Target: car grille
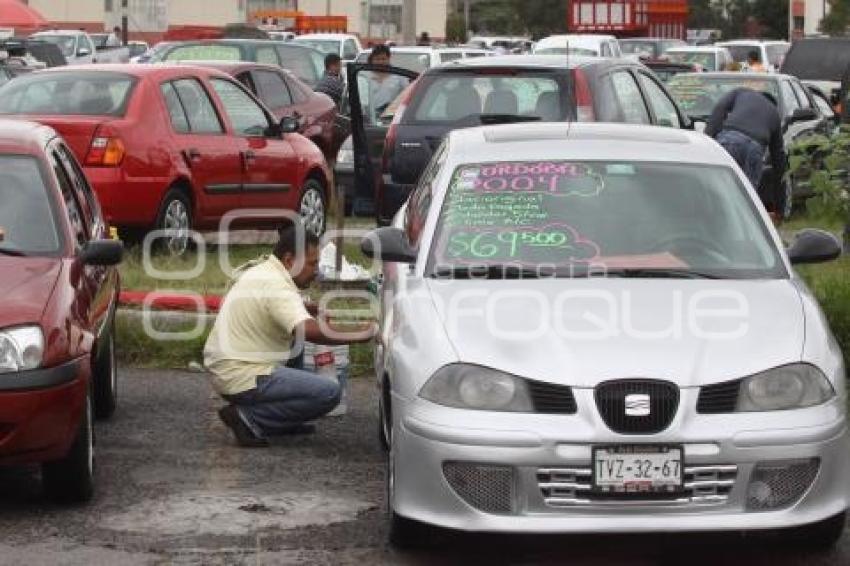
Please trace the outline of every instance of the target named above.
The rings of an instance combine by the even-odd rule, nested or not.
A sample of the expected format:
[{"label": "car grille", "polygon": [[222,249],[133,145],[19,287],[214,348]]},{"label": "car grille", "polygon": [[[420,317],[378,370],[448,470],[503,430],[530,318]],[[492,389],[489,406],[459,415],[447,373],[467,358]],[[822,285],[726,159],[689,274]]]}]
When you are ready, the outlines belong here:
[{"label": "car grille", "polygon": [[537,413],[560,414],[575,414],[577,411],[577,406],[572,390],[569,386],[565,386],[533,381],[527,381],[534,408]]},{"label": "car grille", "polygon": [[443,474],[454,491],[465,501],[474,508],[488,513],[501,514],[509,514],[513,512],[514,506],[516,487],[514,468],[507,466],[503,466],[465,462],[444,462],[443,467]]},{"label": "car grille", "polygon": [[697,405],[697,413],[710,414],[729,413],[734,412],[738,399],[741,384],[741,380],[732,381],[711,385],[701,387],[700,390]]},{"label": "car grille", "polygon": [[[623,434],[649,434],[661,432],[669,426],[677,411],[679,400],[679,391],[676,385],[668,382],[652,380],[633,379],[604,382],[595,389],[596,404],[602,419],[611,430]],[[642,394],[649,395],[649,413],[641,416],[631,416],[626,414],[626,397],[633,394]]]},{"label": "car grille", "polygon": [[696,505],[719,504],[726,502],[737,478],[737,465],[700,465],[698,466],[686,466],[684,472],[684,489],[680,492],[668,494],[650,494],[636,493],[632,494],[595,492],[592,488],[592,471],[590,467],[561,468],[542,468],[537,470],[537,481],[546,505],[550,507],[563,507],[630,503],[637,504],[692,504]]}]

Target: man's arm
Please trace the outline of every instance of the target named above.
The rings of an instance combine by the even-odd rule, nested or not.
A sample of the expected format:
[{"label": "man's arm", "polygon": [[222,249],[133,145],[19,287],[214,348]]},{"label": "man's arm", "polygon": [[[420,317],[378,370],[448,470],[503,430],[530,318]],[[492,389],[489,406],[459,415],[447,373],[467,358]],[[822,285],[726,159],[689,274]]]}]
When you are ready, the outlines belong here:
[{"label": "man's arm", "polygon": [[714,138],[722,129],[726,118],[733,106],[738,92],[736,89],[724,95],[716,105],[707,121],[706,128],[704,133]]},{"label": "man's arm", "polygon": [[335,325],[327,319],[319,320],[313,318],[303,321],[295,330],[296,335],[302,332],[306,341],[316,344],[331,346],[368,342],[378,333],[377,323],[369,323],[343,328]]}]

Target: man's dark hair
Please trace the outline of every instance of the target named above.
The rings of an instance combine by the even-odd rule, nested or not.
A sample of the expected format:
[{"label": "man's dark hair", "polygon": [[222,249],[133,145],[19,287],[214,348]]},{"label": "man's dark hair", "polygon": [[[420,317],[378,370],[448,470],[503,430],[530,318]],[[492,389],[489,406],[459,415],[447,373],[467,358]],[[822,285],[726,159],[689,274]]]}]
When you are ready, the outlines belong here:
[{"label": "man's dark hair", "polygon": [[342,59],[337,53],[331,53],[325,56],[324,63],[324,67],[327,71],[333,65],[341,63]]},{"label": "man's dark hair", "polygon": [[379,44],[374,47],[371,52],[368,59],[370,63],[373,58],[379,55],[386,55],[387,57],[391,57],[391,52],[390,47],[384,44]]},{"label": "man's dark hair", "polygon": [[774,105],[778,107],[778,102],[776,98],[772,93],[764,91],[762,91],[761,94]]},{"label": "man's dark hair", "polygon": [[[286,222],[287,223],[279,229],[279,240],[274,249],[273,253],[278,259],[282,259],[287,254],[298,255],[299,252],[305,252],[308,247],[313,246],[318,246],[320,242],[319,237],[305,229],[304,225],[299,221]],[[299,249],[299,245],[303,245],[303,248]]]},{"label": "man's dark hair", "polygon": [[759,52],[755,50],[751,50],[748,54],[748,60],[751,61],[760,61],[760,57]]},{"label": "man's dark hair", "polygon": [[116,33],[120,33],[122,32],[122,28],[118,26],[115,26],[113,29],[114,32]]}]

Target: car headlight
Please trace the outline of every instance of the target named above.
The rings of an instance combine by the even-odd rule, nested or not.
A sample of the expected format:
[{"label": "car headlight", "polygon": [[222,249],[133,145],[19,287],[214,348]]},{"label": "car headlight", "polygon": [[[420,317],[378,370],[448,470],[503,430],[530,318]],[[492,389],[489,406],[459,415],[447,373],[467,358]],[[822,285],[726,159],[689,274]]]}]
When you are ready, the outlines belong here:
[{"label": "car headlight", "polygon": [[0,373],[4,373],[35,369],[41,366],[44,350],[44,339],[41,329],[37,326],[24,326],[0,331]]},{"label": "car headlight", "polygon": [[438,370],[420,390],[419,396],[434,403],[446,406],[466,409],[495,411],[526,412],[533,412],[533,406],[526,381],[520,377],[480,366],[463,364],[450,364]]},{"label": "car headlight", "polygon": [[804,408],[824,403],[835,395],[832,385],[821,371],[812,365],[799,363],[787,365],[756,374],[742,380],[736,411],[747,412],[781,410]]}]

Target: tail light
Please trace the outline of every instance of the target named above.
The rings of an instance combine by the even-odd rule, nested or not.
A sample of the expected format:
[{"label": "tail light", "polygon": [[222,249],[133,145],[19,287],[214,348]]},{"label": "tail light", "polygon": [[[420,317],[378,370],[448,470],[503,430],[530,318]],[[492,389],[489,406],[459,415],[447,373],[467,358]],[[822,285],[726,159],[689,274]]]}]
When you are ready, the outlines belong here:
[{"label": "tail light", "polygon": [[119,166],[122,162],[126,152],[123,141],[118,137],[110,132],[99,129],[93,138],[86,159],[86,166],[96,166],[115,167]]},{"label": "tail light", "polygon": [[573,69],[574,86],[576,105],[576,120],[580,122],[591,122],[595,121],[595,115],[593,105],[593,98],[586,75],[581,69]]}]

